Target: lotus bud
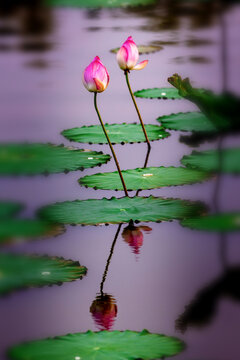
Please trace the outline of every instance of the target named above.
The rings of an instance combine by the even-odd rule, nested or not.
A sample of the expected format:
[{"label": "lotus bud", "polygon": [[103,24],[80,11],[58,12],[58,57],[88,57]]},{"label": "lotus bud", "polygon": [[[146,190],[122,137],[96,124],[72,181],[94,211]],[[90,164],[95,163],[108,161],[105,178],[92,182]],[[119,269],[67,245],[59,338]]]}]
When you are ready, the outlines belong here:
[{"label": "lotus bud", "polygon": [[117,61],[119,65],[119,67],[123,70],[140,70],[144,68],[147,64],[149,60],[145,60],[137,64],[137,62],[139,58],[139,52],[137,46],[133,40],[131,36],[130,36],[123,44],[117,53]]},{"label": "lotus bud", "polygon": [[88,91],[93,92],[103,92],[107,87],[109,83],[109,75],[107,70],[105,66],[101,63],[100,59],[97,55],[92,62],[88,65],[84,71],[82,80],[85,87]]},{"label": "lotus bud", "polygon": [[150,227],[146,226],[140,226],[138,227],[134,226],[133,222],[132,222],[123,230],[122,235],[122,236],[125,242],[128,243],[132,250],[135,255],[139,255],[140,249],[143,244],[143,240],[144,240],[143,234],[141,230],[148,233],[151,232],[152,229]]},{"label": "lotus bud", "polygon": [[115,299],[110,295],[106,294],[99,294],[93,302],[90,308],[90,311],[95,322],[97,326],[100,330],[110,330],[112,327],[115,319],[117,315],[117,307]]}]

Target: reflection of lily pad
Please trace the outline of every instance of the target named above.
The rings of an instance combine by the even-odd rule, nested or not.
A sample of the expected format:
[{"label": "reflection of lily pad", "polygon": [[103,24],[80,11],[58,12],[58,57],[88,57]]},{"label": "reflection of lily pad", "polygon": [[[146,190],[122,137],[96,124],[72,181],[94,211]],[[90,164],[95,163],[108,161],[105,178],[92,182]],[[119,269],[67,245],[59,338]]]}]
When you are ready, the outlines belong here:
[{"label": "reflection of lily pad", "polygon": [[137,97],[143,98],[158,99],[182,99],[182,98],[179,94],[178,90],[174,88],[148,88],[150,89],[145,89],[137,91],[133,94]]},{"label": "reflection of lily pad", "polygon": [[236,213],[230,213],[216,214],[205,216],[187,219],[184,219],[181,223],[182,225],[193,229],[200,230],[210,231],[225,232],[231,231],[240,230],[240,212]]},{"label": "reflection of lily pad", "polygon": [[[126,186],[128,190],[145,190],[163,187],[166,186],[175,186],[195,183],[203,181],[209,178],[209,174],[205,172],[181,167],[150,167],[148,168],[142,168],[127,170],[123,170],[122,172]],[[123,190],[122,184],[118,172],[112,172],[108,173],[100,173],[84,177],[79,179],[79,183],[84,186],[91,187],[98,189],[113,190]]]},{"label": "reflection of lily pad", "polygon": [[7,242],[7,243],[12,242],[16,243],[17,242],[21,242],[27,239],[32,239],[42,237],[47,237],[56,236],[63,232],[64,228],[60,225],[55,225],[45,221],[40,220],[24,219],[8,219],[0,221],[0,244]]},{"label": "reflection of lily pad", "polygon": [[127,331],[105,331],[95,332],[89,331],[85,333],[77,333],[64,336],[35,341],[20,345],[10,349],[9,353],[10,359],[15,360],[64,360],[68,359],[83,360],[100,360],[115,359],[113,360],[154,359],[172,356],[182,351],[185,345],[179,339],[157,334],[152,334],[145,330],[138,332],[126,330]]},{"label": "reflection of lily pad", "polygon": [[[137,45],[140,56],[142,54],[146,54],[153,53],[157,52],[163,49],[163,47],[162,46],[148,45]],[[109,51],[116,54],[118,52],[119,48],[115,48]]]},{"label": "reflection of lily pad", "polygon": [[157,120],[164,126],[164,128],[171,130],[189,131],[196,132],[217,132],[216,128],[213,124],[205,115],[200,112],[189,112],[185,113],[178,113],[159,117]]},{"label": "reflection of lily pad", "polygon": [[118,199],[114,198],[109,199],[95,199],[68,201],[47,206],[40,210],[40,216],[51,221],[66,224],[72,224],[95,225],[107,223],[127,223],[131,220],[136,221],[154,222],[159,221],[167,221],[175,219],[182,219],[187,217],[191,217],[199,215],[205,210],[204,206],[198,202],[192,202],[179,199],[172,199],[156,198],[151,196],[149,197],[138,197],[130,198],[126,197]]},{"label": "reflection of lily pad", "polygon": [[80,278],[85,275],[87,270],[84,266],[80,266],[78,262],[55,257],[31,256],[11,254],[0,254],[0,294],[4,294],[16,289],[27,287],[38,287],[47,285],[58,284],[75,280]]},{"label": "reflection of lily pad", "polygon": [[1,200],[0,205],[0,220],[14,216],[19,212],[20,212],[23,207],[21,204],[12,202],[2,202]]},{"label": "reflection of lily pad", "polygon": [[200,169],[205,171],[214,172],[219,172],[219,170],[223,173],[231,173],[240,174],[240,148],[228,148],[230,149],[225,149],[220,152],[216,150],[210,150],[199,152],[193,151],[191,155],[187,155],[183,157],[181,161],[183,165],[196,169]]},{"label": "reflection of lily pad", "polygon": [[46,173],[55,173],[72,171],[96,166],[105,163],[110,159],[110,155],[105,155],[100,152],[96,152],[88,150],[84,150],[46,144],[39,144],[36,143],[32,144],[0,144],[0,175],[30,175]]},{"label": "reflection of lily pad", "polygon": [[156,0],[45,0],[46,4],[51,6],[68,7],[92,8],[100,8],[104,7],[106,8],[119,7],[125,7],[130,6],[132,7],[142,5],[148,5],[152,4],[156,2]]},{"label": "reflection of lily pad", "polygon": [[[141,142],[145,142],[146,140],[140,124],[124,124],[105,124],[106,131],[107,131],[109,136],[112,143],[120,143]],[[68,140],[83,143],[107,144],[106,138],[100,125],[94,125],[92,126],[86,126],[65,130],[62,133]],[[163,139],[171,135],[163,129],[163,127],[156,125],[147,124],[145,127],[150,141],[156,140]]]}]

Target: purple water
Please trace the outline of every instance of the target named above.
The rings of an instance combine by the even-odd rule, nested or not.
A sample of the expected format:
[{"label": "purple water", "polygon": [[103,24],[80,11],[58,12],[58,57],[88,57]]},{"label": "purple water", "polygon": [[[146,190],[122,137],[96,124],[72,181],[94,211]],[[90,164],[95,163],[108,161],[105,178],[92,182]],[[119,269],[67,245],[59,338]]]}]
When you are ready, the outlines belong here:
[{"label": "purple water", "polygon": [[[55,9],[47,12],[46,30],[38,39],[45,51],[26,51],[26,44],[36,39],[20,32],[10,36],[0,36],[0,50],[5,48],[0,57],[1,78],[0,97],[1,114],[0,131],[0,142],[48,142],[98,150],[109,153],[107,146],[70,143],[59,134],[63,129],[99,123],[93,108],[93,95],[86,91],[81,82],[82,71],[97,54],[110,73],[110,83],[108,89],[98,97],[99,107],[104,121],[110,123],[137,122],[137,116],[129,97],[123,75],[109,50],[119,46],[131,34],[138,45],[162,41],[174,42],[156,53],[141,56],[142,60],[149,59],[149,64],[144,70],[130,73],[130,80],[134,91],[144,88],[168,86],[167,77],[177,72],[184,77],[189,76],[194,86],[209,88],[220,93],[222,89],[221,37],[219,21],[214,11],[210,10],[202,16],[198,9],[194,12],[187,11],[171,13],[171,5],[168,9],[159,5],[156,9],[87,11],[80,9]],[[123,225],[116,243],[104,286],[104,292],[112,295],[116,300],[118,311],[113,329],[140,331],[144,328],[154,332],[177,336],[186,342],[188,348],[175,358],[179,360],[235,360],[240,349],[239,340],[240,307],[238,301],[223,296],[218,303],[217,312],[208,324],[190,328],[183,334],[175,329],[175,321],[193,299],[198,291],[222,275],[223,267],[220,255],[221,241],[219,234],[209,234],[182,228],[178,222],[140,224],[152,227],[151,233],[144,233],[144,240],[137,256],[120,235],[127,224]],[[4,355],[6,348],[19,342],[70,333],[97,329],[89,309],[100,287],[109,253],[118,225],[95,227],[67,226],[67,231],[58,237],[10,247],[13,252],[47,254],[77,260],[88,268],[88,274],[83,280],[65,284],[60,287],[22,290],[0,300],[0,358],[5,359]],[[78,177],[103,171],[115,171],[115,165],[112,161],[101,167],[73,173],[25,178],[0,178],[0,198],[22,202],[27,205],[22,215],[32,217],[37,208],[57,201],[122,196],[122,193],[81,188],[77,182]],[[240,7],[236,5],[226,10],[228,69],[228,89],[240,94],[239,67]],[[173,132],[168,139],[153,143],[148,166],[179,166],[182,155],[191,153],[191,148],[178,141],[179,133]],[[216,178],[201,184],[166,188],[140,192],[144,196],[151,195],[204,201],[211,210]],[[175,112],[195,110],[194,106],[186,101],[168,101],[136,99],[145,122],[155,124],[158,116]],[[115,149],[122,169],[134,168],[143,166],[147,144],[116,145]],[[238,177],[223,176],[219,201],[222,211],[238,210],[240,198]],[[240,260],[239,234],[228,235],[226,257],[228,265],[238,265]],[[239,136],[224,139],[224,146],[233,146],[239,144]],[[202,144],[199,149],[216,148],[216,142]],[[190,46],[197,39],[205,40],[202,45]],[[10,23],[12,27],[19,28],[15,16]],[[190,61],[190,57],[205,58],[194,62]],[[5,26],[6,19],[1,19],[0,25]]]}]

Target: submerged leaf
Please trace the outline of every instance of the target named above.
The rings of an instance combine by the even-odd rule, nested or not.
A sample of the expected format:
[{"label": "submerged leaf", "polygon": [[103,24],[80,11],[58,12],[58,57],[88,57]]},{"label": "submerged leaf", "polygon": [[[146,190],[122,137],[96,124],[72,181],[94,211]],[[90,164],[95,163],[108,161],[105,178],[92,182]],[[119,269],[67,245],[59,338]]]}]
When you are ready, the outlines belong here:
[{"label": "submerged leaf", "polygon": [[100,152],[96,152],[92,151],[53,145],[36,143],[30,144],[26,144],[0,144],[0,175],[27,175],[55,173],[78,170],[80,169],[89,168],[105,163],[110,160],[110,155],[105,155]]},{"label": "submerged leaf", "polygon": [[40,220],[24,219],[6,219],[4,220],[0,220],[0,244],[9,243],[17,243],[29,239],[31,240],[35,238],[56,236],[60,234],[64,231],[64,227],[60,225],[56,225],[48,222]]},{"label": "submerged leaf", "polygon": [[[128,190],[145,190],[163,187],[166,186],[175,186],[195,183],[203,181],[209,178],[209,174],[205,172],[181,167],[150,167],[148,168],[140,168],[128,170],[123,170],[122,173],[127,189]],[[91,187],[98,189],[113,190],[124,190],[118,172],[117,172],[104,173],[100,173],[84,177],[79,179],[79,183],[84,186]]]},{"label": "submerged leaf", "polygon": [[138,197],[130,198],[126,197],[117,199],[113,198],[109,200],[105,198],[101,199],[95,199],[68,201],[47,206],[40,210],[40,216],[48,220],[59,223],[70,224],[97,225],[107,223],[127,223],[131,220],[136,221],[152,222],[161,221],[167,221],[175,219],[181,219],[199,215],[205,211],[205,207],[200,202],[192,202],[179,199],[172,199],[156,198],[151,196],[149,197]]},{"label": "submerged leaf", "polygon": [[13,217],[14,216],[19,212],[21,211],[23,207],[21,204],[12,202],[7,202],[1,201],[0,204],[0,220]]},{"label": "submerged leaf", "polygon": [[161,124],[164,128],[171,130],[189,131],[194,132],[204,132],[213,133],[217,131],[217,129],[213,124],[203,113],[199,112],[188,112],[186,113],[179,113],[168,115],[162,116],[157,119]]},{"label": "submerged leaf", "polygon": [[80,278],[86,274],[87,270],[84,266],[80,266],[79,262],[70,260],[66,260],[62,258],[41,256],[31,256],[11,254],[0,254],[0,294],[4,294],[23,287],[38,287],[47,285],[58,284],[75,280]]},{"label": "submerged leaf", "polygon": [[174,88],[154,88],[150,89],[145,89],[137,91],[133,94],[137,97],[143,98],[158,99],[182,99],[182,96],[180,96],[178,90]]},{"label": "submerged leaf", "polygon": [[218,172],[227,173],[232,174],[230,173],[239,174],[240,172],[240,148],[230,148],[228,149],[224,149],[220,151],[214,150],[210,150],[199,152],[193,151],[191,155],[185,155],[181,161],[183,165],[196,169],[200,169],[206,171],[218,173]]},{"label": "submerged leaf", "polygon": [[[138,45],[138,50],[140,55],[145,54],[154,53],[159,51],[163,49],[163,47],[162,46],[152,45]],[[110,51],[110,52],[116,54],[120,48],[115,48],[111,50]]]},{"label": "submerged leaf", "polygon": [[240,212],[235,212],[237,213],[230,213],[216,214],[205,216],[187,219],[184,219],[181,223],[183,226],[198,230],[211,231],[222,232],[226,232],[240,230]]},{"label": "submerged leaf", "polygon": [[126,330],[127,331],[105,331],[95,332],[89,331],[85,333],[78,333],[26,343],[12,348],[9,352],[10,359],[15,360],[64,360],[68,359],[77,360],[105,360],[109,359],[120,360],[126,360],[141,359],[145,360],[156,359],[175,355],[183,350],[184,346],[183,342],[176,338],[150,333],[147,331],[138,332]]},{"label": "submerged leaf", "polygon": [[[145,142],[146,140],[140,124],[124,124],[105,124],[105,128],[112,143],[120,143]],[[94,125],[92,126],[86,126],[69,129],[62,132],[62,135],[66,137],[68,140],[83,143],[107,144],[106,138],[103,132],[101,125]],[[152,141],[166,138],[170,135],[162,126],[147,124],[145,127],[149,140]]]}]

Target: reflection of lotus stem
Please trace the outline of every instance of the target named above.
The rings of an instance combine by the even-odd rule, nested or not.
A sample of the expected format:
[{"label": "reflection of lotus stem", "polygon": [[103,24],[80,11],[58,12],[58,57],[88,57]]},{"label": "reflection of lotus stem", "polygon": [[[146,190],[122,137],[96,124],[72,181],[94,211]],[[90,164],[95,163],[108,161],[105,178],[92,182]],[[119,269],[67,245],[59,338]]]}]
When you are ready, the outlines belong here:
[{"label": "reflection of lotus stem", "polygon": [[115,161],[115,163],[117,167],[118,172],[122,183],[125,194],[125,196],[128,196],[127,188],[126,187],[121,171],[118,161],[116,156],[112,145],[109,137],[106,130],[101,118],[97,105],[97,92],[95,92],[94,95],[94,105],[100,122],[105,135],[112,153],[113,157]]},{"label": "reflection of lotus stem", "polygon": [[126,79],[127,85],[132,99],[136,110],[142,127],[143,133],[144,131],[145,138],[149,148],[151,148],[150,142],[147,135],[146,130],[137,105],[132,91],[131,88],[129,81],[128,72],[128,70],[125,70],[124,72]]},{"label": "reflection of lotus stem", "polygon": [[104,272],[101,284],[100,285],[100,291],[102,297],[103,295],[103,286],[106,279],[107,274],[110,263],[113,253],[116,242],[120,231],[122,226],[122,224],[119,224],[118,228],[113,241],[110,252],[109,256],[107,260],[106,266]]}]

